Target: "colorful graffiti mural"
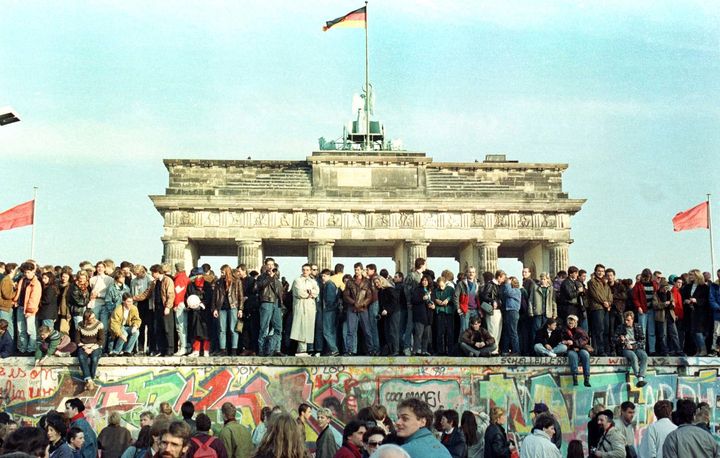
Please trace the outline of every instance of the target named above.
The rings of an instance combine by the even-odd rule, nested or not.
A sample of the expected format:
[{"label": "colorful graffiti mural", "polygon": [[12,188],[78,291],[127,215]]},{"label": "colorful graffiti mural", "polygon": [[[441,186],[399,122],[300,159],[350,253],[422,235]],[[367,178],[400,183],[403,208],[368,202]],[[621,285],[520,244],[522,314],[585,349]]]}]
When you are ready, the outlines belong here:
[{"label": "colorful graffiti mural", "polygon": [[[532,409],[536,402],[545,402],[561,422],[565,444],[572,439],[585,440],[588,410],[597,402],[613,409],[628,399],[637,404],[638,439],[653,420],[652,406],[656,400],[687,397],[708,402],[713,408],[713,424],[720,420],[720,383],[716,361],[684,360],[685,365],[679,369],[678,359],[656,360],[649,372],[648,385],[639,390],[621,360],[594,360],[591,388],[575,387],[561,359],[533,358],[498,358],[493,366],[460,365],[453,359],[429,360],[435,363],[411,359],[392,365],[374,360],[318,359],[323,365],[309,367],[277,365],[282,363],[299,364],[292,360],[279,361],[256,358],[250,360],[255,365],[153,366],[132,365],[133,360],[100,367],[98,389],[85,393],[76,366],[32,367],[26,359],[9,359],[0,370],[0,386],[3,408],[17,419],[34,422],[50,409],[63,410],[65,400],[77,396],[84,400],[88,408],[88,416],[96,428],[104,427],[108,413],[117,410],[131,429],[137,427],[141,411],[156,409],[160,402],[167,401],[179,412],[182,403],[189,400],[195,403],[197,412],[206,412],[221,425],[220,406],[227,401],[236,405],[242,413],[241,422],[252,428],[260,421],[260,411],[263,406],[279,405],[291,411],[303,401],[316,408],[327,407],[337,413],[334,426],[338,429],[361,408],[377,402],[386,405],[393,416],[399,402],[408,397],[421,397],[433,408],[453,408],[461,412],[466,409],[486,411],[497,404],[508,411],[508,431],[520,439],[530,431]],[[315,431],[307,430],[308,441],[315,441]],[[328,364],[335,361],[348,364]]]}]

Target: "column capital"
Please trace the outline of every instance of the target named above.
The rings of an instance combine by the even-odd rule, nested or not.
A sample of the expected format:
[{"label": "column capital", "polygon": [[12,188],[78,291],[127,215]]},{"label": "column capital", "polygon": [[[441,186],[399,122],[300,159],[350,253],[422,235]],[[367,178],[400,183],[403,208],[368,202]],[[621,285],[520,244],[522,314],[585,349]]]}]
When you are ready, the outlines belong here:
[{"label": "column capital", "polygon": [[331,239],[309,239],[309,244],[316,246],[326,246],[333,247],[335,242],[335,240]]},{"label": "column capital", "polygon": [[491,248],[497,248],[501,245],[501,241],[493,240],[477,240],[476,242],[476,246],[478,247]]},{"label": "column capital", "polygon": [[411,246],[421,246],[428,247],[431,241],[429,240],[422,240],[408,239],[404,241],[409,244]]},{"label": "column capital", "polygon": [[250,246],[258,246],[263,243],[261,239],[235,239],[236,244],[239,246],[243,245],[245,246],[249,245]]},{"label": "column capital", "polygon": [[165,236],[160,238],[163,243],[180,243],[187,244],[189,240],[187,239],[189,238],[169,237]]},{"label": "column capital", "polygon": [[568,247],[574,240],[570,239],[570,240],[563,241],[553,240],[548,240],[546,245],[550,248],[561,248]]}]

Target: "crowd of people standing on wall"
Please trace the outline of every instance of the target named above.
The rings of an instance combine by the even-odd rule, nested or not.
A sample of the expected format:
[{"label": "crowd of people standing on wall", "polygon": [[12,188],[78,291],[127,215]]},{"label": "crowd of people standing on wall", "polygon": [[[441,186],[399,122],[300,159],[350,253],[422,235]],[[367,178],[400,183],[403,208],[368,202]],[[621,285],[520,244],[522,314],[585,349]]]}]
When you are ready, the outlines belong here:
[{"label": "crowd of people standing on wall", "polygon": [[356,263],[348,274],[340,263],[332,271],[307,263],[289,284],[272,258],[266,258],[260,271],[249,271],[245,265],[224,265],[216,272],[207,263],[186,272],[183,265],[151,265],[150,269],[124,261],[118,266],[111,260],[81,263],[77,272],[67,266],[41,266],[33,261],[0,264],[0,353],[0,357],[32,354],[40,365],[50,356],[77,355],[87,384],[92,388],[100,356],[144,354],[154,356],[279,356],[430,355],[567,357],[575,384],[582,366],[585,385],[590,385],[590,356],[625,356],[639,386],[643,386],[648,356],[717,356],[720,333],[720,270],[714,283],[709,273],[696,270],[666,277],[662,272],[645,269],[633,279],[620,279],[614,270],[598,263],[590,273],[572,266],[552,277],[545,271],[536,276],[526,267],[518,279],[500,270],[480,274],[471,266],[456,275],[446,269],[436,276],[422,257],[415,260],[412,272],[389,272],[372,264]]},{"label": "crowd of people standing on wall", "polygon": [[[384,405],[375,404],[361,409],[349,417],[340,419],[338,410],[301,403],[291,413],[279,406],[262,408],[260,421],[253,430],[243,421],[242,414],[230,401],[223,404],[219,412],[213,412],[215,423],[206,412],[196,413],[193,402],[184,401],[177,416],[168,402],[161,402],[156,411],[146,410],[139,415],[139,429],[132,435],[118,411],[107,412],[107,426],[97,431],[86,416],[86,406],[80,398],[65,400],[64,411],[49,411],[40,418],[36,426],[16,423],[6,412],[0,412],[0,456],[54,458],[308,458],[548,458],[702,457],[720,458],[720,448],[714,436],[709,404],[680,398],[675,406],[668,400],[657,401],[653,406],[652,421],[641,435],[636,434],[635,421],[636,405],[627,400],[612,410],[596,403],[590,412],[585,434],[575,430],[575,437],[585,437],[585,441],[573,439],[564,446],[560,422],[544,403],[535,403],[526,434],[510,433],[510,424],[504,407],[492,406],[488,413],[440,408],[433,411],[426,402],[416,398],[407,398],[398,403],[394,422]],[[307,438],[309,432],[316,432],[315,440]]]}]

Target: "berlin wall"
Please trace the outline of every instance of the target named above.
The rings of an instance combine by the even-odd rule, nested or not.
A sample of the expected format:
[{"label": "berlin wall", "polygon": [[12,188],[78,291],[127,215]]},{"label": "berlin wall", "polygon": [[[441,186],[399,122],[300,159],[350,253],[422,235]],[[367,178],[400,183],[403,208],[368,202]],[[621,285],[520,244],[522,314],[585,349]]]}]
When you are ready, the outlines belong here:
[{"label": "berlin wall", "polygon": [[[594,403],[602,403],[612,410],[628,399],[638,405],[636,417],[638,441],[654,418],[652,406],[657,400],[687,397],[711,404],[713,424],[719,421],[720,385],[717,368],[720,358],[656,358],[648,371],[647,385],[641,389],[635,388],[635,379],[628,374],[622,358],[593,358],[591,388],[574,387],[563,358],[508,357],[483,360],[488,366],[472,365],[482,360],[463,358],[403,358],[389,365],[386,358],[218,358],[214,360],[169,358],[103,358],[98,373],[98,388],[91,392],[84,391],[75,358],[53,358],[48,366],[34,367],[30,358],[7,358],[0,369],[0,385],[4,409],[19,421],[35,422],[50,409],[64,410],[64,400],[78,396],[85,402],[89,419],[97,430],[105,426],[108,413],[118,410],[129,429],[136,431],[142,411],[155,410],[165,400],[178,412],[182,403],[190,399],[198,412],[205,412],[221,427],[220,406],[231,401],[242,413],[242,423],[252,428],[259,423],[261,407],[278,405],[292,411],[303,401],[314,408],[328,407],[337,413],[333,426],[341,431],[345,421],[360,409],[374,403],[384,404],[394,419],[397,403],[407,397],[420,397],[434,409],[447,408],[488,412],[489,408],[498,405],[507,409],[508,433],[519,439],[530,431],[533,403],[544,402],[560,420],[565,444],[573,438],[585,441],[589,410]],[[314,442],[317,433],[309,427],[306,433],[309,442]]]}]

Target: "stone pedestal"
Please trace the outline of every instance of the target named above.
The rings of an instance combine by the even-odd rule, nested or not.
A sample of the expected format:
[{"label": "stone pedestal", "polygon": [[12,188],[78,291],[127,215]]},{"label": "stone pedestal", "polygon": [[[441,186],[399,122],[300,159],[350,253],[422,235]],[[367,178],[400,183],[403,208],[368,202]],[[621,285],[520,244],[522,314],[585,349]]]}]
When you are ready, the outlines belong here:
[{"label": "stone pedestal", "polygon": [[334,241],[324,240],[310,240],[308,247],[308,262],[317,265],[320,271],[326,268],[331,270],[334,268],[333,263],[333,249]]},{"label": "stone pedestal", "polygon": [[563,270],[567,271],[569,262],[569,256],[568,254],[569,242],[554,242],[549,244],[548,244],[550,264],[550,269],[549,273],[552,279],[556,275],[558,271]]},{"label": "stone pedestal", "polygon": [[262,256],[261,249],[262,241],[258,239],[243,239],[241,240],[236,240],[237,248],[238,264],[245,264],[248,272],[255,270],[259,271],[262,261]]},{"label": "stone pedestal", "polygon": [[500,244],[499,242],[491,241],[483,241],[477,243],[478,249],[478,265],[477,267],[478,275],[480,278],[485,271],[490,272],[494,274],[498,268],[498,248]]},{"label": "stone pedestal", "polygon": [[164,247],[162,262],[170,265],[173,273],[175,273],[175,263],[181,263],[185,264],[185,269],[186,271],[193,266],[188,266],[186,262],[185,252],[188,244],[188,239],[162,239]]}]

